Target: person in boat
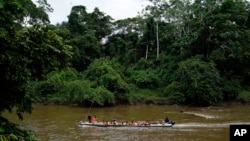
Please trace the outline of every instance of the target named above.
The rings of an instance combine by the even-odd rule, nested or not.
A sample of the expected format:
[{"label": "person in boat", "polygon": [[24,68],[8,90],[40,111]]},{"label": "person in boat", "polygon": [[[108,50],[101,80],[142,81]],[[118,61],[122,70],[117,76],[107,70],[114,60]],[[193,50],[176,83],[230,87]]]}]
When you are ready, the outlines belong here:
[{"label": "person in boat", "polygon": [[129,125],[133,125],[132,126],[134,125],[134,121],[132,120]]},{"label": "person in boat", "polygon": [[119,125],[118,121],[114,120],[113,121],[113,125]]},{"label": "person in boat", "polygon": [[170,121],[168,117],[166,117],[164,121],[166,123],[168,123],[174,125],[176,123],[174,121]]},{"label": "person in boat", "polygon": [[145,121],[145,124],[143,125],[147,126],[151,124],[150,123],[149,121]]},{"label": "person in boat", "polygon": [[94,123],[97,123],[98,121],[97,117],[95,115],[92,119],[93,124]]},{"label": "person in boat", "polygon": [[164,121],[165,123],[169,123],[170,121],[168,117],[166,117]]},{"label": "person in boat", "polygon": [[91,114],[88,114],[87,118],[89,123],[92,123],[92,118]]}]

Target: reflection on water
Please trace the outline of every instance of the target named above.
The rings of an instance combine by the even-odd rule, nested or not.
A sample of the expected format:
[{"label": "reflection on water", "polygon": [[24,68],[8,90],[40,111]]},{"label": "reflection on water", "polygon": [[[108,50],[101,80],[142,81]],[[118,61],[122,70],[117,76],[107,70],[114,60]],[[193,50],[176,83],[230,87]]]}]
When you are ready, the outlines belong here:
[{"label": "reflection on water", "polygon": [[115,119],[121,121],[143,120],[156,121],[161,121],[167,116],[177,124],[170,128],[149,128],[145,127],[131,128],[114,128],[82,127],[78,125],[80,120],[86,120],[87,116],[88,108],[83,108],[72,106],[58,106],[52,105],[46,106],[40,105],[36,105],[32,114],[30,115],[25,115],[24,121],[19,121],[15,115],[6,113],[4,115],[12,121],[27,125],[35,131],[40,141],[91,141],[95,140],[106,141],[127,141],[131,140],[136,141],[152,141],[150,140],[159,141],[185,141],[189,140],[196,141],[229,141],[229,124],[250,124],[250,106],[224,106],[208,108],[190,107],[164,106],[122,106],[103,108],[92,108],[91,113],[97,116],[99,120],[111,120]]}]

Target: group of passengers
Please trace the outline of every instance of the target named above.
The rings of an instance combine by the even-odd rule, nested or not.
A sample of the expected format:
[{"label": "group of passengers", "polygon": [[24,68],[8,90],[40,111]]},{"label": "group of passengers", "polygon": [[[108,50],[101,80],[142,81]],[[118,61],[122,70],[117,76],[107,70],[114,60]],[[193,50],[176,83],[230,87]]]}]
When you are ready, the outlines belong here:
[{"label": "group of passengers", "polygon": [[113,121],[103,121],[102,124],[107,125],[114,125],[129,126],[148,126],[152,124],[163,125],[166,123],[168,122],[162,121],[163,122],[158,121],[154,122],[146,121],[129,121],[131,122],[127,121],[123,121],[119,122],[115,120],[111,120]]},{"label": "group of passengers", "polygon": [[[164,121],[160,122],[158,121],[151,123],[153,122],[145,121],[138,121],[134,122],[133,120],[129,122],[130,121],[126,121],[118,122],[117,120],[105,121],[103,120],[102,124],[107,125],[115,125],[130,126],[147,126],[153,124],[162,124],[169,123],[169,120],[167,116]],[[97,117],[96,116],[92,117],[91,116],[90,114],[88,117],[89,124],[90,123],[97,123],[98,121]]]},{"label": "group of passengers", "polygon": [[130,121],[125,121],[119,122],[115,120],[111,120],[113,121],[103,121],[103,124],[108,125],[116,125],[131,126],[146,126],[152,124],[148,121],[135,121],[137,122],[132,121],[128,122]]}]

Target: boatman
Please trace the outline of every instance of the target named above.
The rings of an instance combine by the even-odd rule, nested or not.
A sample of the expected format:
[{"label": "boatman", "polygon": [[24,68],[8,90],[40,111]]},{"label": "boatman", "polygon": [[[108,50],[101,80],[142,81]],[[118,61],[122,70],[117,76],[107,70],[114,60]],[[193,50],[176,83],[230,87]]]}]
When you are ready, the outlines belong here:
[{"label": "boatman", "polygon": [[92,123],[92,119],[91,114],[88,114],[87,119],[88,117],[88,122],[91,123]]},{"label": "boatman", "polygon": [[168,117],[166,117],[164,121],[166,122],[164,123],[169,123],[170,121]]}]

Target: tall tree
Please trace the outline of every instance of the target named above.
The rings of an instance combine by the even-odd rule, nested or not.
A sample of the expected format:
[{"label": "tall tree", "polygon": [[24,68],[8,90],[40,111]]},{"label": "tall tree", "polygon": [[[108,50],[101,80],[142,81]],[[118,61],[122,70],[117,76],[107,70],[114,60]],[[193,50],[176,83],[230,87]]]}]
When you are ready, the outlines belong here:
[{"label": "tall tree", "polygon": [[[0,88],[2,90],[0,102],[0,113],[6,110],[10,111],[15,107],[17,107],[17,113],[20,119],[22,116],[22,112],[31,112],[32,97],[25,94],[25,87],[26,83],[30,80],[37,80],[43,78],[43,75],[53,70],[67,66],[69,61],[70,53],[70,47],[65,45],[61,37],[60,37],[50,30],[45,26],[38,25],[38,24],[23,28],[21,22],[28,14],[29,10],[25,9],[22,2],[18,0],[5,0],[3,6],[0,10],[1,17],[0,20],[0,57],[0,79],[1,83]],[[36,17],[40,20],[43,21],[40,17]],[[32,3],[30,0],[26,2]]]},{"label": "tall tree", "polygon": [[68,27],[71,32],[71,36],[73,37],[78,34],[82,35],[86,33],[87,31],[87,26],[86,24],[88,20],[88,16],[86,15],[88,15],[86,11],[86,7],[84,6],[75,6],[73,7],[72,7],[70,15],[68,17]]},{"label": "tall tree", "polygon": [[111,17],[106,15],[97,8],[96,7],[92,13],[87,13],[86,10],[85,6],[79,5],[80,6],[76,6],[72,7],[70,15],[68,17],[68,26],[70,33],[70,35],[69,44],[73,46],[74,55],[73,62],[73,67],[77,69],[78,71],[82,71],[87,68],[87,67],[94,59],[99,58],[102,54],[103,47],[102,46],[102,42],[104,38],[108,36],[111,32],[111,22],[112,18]]},{"label": "tall tree", "polygon": [[136,18],[131,18],[120,20],[117,21],[113,23],[113,32],[109,37],[108,35],[107,41],[105,44],[105,55],[112,57],[116,57],[123,65],[127,66],[128,64],[135,63],[138,59],[139,54],[138,43],[143,32],[142,29],[141,25],[142,19],[138,17],[134,17]]},{"label": "tall tree", "polygon": [[[243,64],[246,52],[248,52],[249,48],[249,31],[247,22],[249,13],[249,2],[242,0],[237,1],[231,0],[227,0],[223,1],[213,1],[213,3],[207,3],[208,11],[202,20],[202,24],[198,35],[198,39],[195,42],[196,51],[197,50],[201,51],[198,53],[202,53],[206,59],[210,59],[216,62],[217,66],[220,71],[224,76],[241,75],[246,69]],[[198,3],[194,3],[195,6]],[[239,65],[236,67],[234,66]]]},{"label": "tall tree", "polygon": [[97,8],[94,8],[94,11],[91,13],[89,13],[90,18],[88,22],[89,22],[88,25],[89,29],[93,31],[97,39],[100,40],[104,38],[109,35],[112,31],[111,28],[112,24],[111,22],[113,19],[109,16],[102,12]]},{"label": "tall tree", "polygon": [[22,20],[22,24],[29,25],[31,25],[35,23],[45,24],[49,24],[50,22],[49,17],[47,13],[48,12],[53,12],[53,8],[47,2],[47,0],[37,0],[38,7],[36,4],[34,4],[32,0],[20,0],[20,3],[24,9],[26,9],[25,15]]}]

